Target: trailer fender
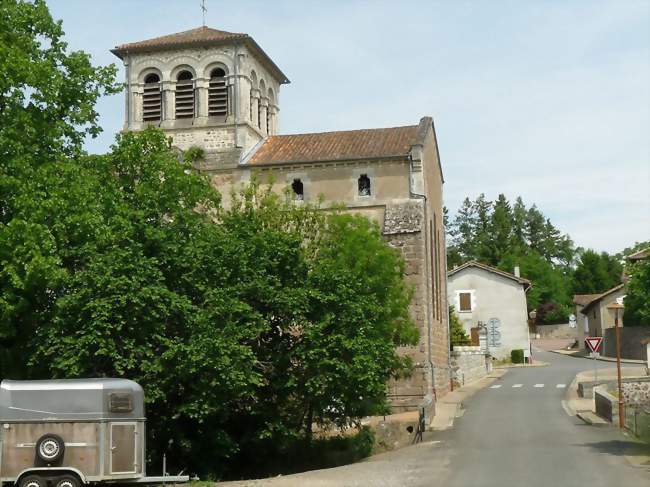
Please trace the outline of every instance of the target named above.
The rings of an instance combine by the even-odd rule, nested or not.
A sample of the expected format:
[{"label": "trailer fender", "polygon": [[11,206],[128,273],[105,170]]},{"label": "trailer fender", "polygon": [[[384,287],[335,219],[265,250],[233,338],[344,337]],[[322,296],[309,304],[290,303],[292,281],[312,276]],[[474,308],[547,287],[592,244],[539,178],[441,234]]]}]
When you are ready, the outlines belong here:
[{"label": "trailer fender", "polygon": [[73,467],[33,467],[31,468],[25,469],[18,474],[15,481],[14,480],[15,486],[19,484],[21,479],[26,475],[33,474],[39,474],[43,475],[52,474],[57,474],[68,473],[76,475],[79,479],[82,484],[89,484],[84,474],[79,470]]}]

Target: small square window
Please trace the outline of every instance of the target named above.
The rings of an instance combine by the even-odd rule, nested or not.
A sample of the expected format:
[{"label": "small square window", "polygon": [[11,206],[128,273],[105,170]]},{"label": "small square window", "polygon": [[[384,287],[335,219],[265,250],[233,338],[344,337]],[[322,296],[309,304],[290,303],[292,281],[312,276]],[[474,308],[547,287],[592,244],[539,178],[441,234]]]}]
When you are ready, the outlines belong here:
[{"label": "small square window", "polygon": [[117,413],[125,413],[133,411],[133,403],[132,394],[127,392],[121,393],[120,391],[115,393],[111,393],[109,397],[109,411]]},{"label": "small square window", "polygon": [[472,312],[472,292],[459,292],[458,294],[459,308],[458,312]]}]

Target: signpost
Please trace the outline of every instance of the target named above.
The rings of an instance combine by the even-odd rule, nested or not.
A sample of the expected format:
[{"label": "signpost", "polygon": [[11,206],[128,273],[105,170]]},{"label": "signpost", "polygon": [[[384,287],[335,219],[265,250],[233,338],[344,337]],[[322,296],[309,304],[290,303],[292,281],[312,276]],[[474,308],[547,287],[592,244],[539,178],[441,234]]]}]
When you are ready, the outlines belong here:
[{"label": "signpost", "polygon": [[603,338],[601,337],[586,337],[585,342],[587,346],[591,351],[591,355],[594,360],[594,376],[595,382],[594,386],[598,385],[597,380],[598,382],[597,372],[596,359],[599,354],[599,350],[602,344]]},{"label": "signpost", "polygon": [[572,314],[569,317],[569,325],[571,328],[575,328],[577,323],[576,315]]}]

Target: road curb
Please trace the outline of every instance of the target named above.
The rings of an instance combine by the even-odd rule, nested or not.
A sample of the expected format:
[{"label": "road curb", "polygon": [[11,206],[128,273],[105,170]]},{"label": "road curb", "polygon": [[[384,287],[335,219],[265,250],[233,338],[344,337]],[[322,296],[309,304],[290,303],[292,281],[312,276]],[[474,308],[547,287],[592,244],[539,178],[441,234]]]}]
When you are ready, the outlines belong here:
[{"label": "road curb", "polygon": [[449,393],[440,399],[436,406],[436,414],[426,428],[435,431],[443,431],[453,428],[454,424],[456,418],[462,416],[464,412],[463,405],[463,401],[474,395],[505,375],[510,370],[506,368],[500,369],[495,368],[486,376]]},{"label": "road curb", "polygon": [[[579,355],[575,353],[567,353],[562,350],[548,350],[547,352],[553,353],[568,357],[575,358],[581,358],[591,360],[593,360],[593,358],[586,356]],[[620,359],[621,363],[641,365],[646,365],[646,361],[642,360],[624,359]],[[595,359],[602,362],[616,363],[616,358],[604,357],[600,356]]]}]

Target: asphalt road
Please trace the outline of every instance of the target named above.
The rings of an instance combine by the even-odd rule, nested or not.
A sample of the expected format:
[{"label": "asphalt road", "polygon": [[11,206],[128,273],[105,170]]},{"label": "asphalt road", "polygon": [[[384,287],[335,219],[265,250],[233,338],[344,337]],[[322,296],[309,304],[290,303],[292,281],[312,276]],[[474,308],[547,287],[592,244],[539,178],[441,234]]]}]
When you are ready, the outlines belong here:
[{"label": "asphalt road", "polygon": [[[352,465],[269,480],[237,483],[238,485],[290,487],[297,486],[336,487],[488,487],[538,487],[646,487],[650,486],[650,469],[630,466],[624,455],[639,454],[638,450],[631,450],[633,443],[615,428],[590,426],[564,412],[562,404],[568,386],[578,372],[592,368],[593,361],[538,351],[535,357],[551,364],[547,367],[510,369],[506,375],[464,402],[464,415],[457,419],[453,429],[436,434],[432,441],[373,457],[367,461]],[[597,362],[598,368],[612,368],[612,363]]]},{"label": "asphalt road", "polygon": [[[535,356],[551,366],[531,369],[512,369],[501,379],[466,402],[467,412],[457,422],[453,430],[444,433],[446,447],[455,452],[451,459],[449,476],[443,485],[451,487],[514,486],[631,486],[650,486],[650,474],[649,470],[631,467],[622,456],[630,450],[631,442],[615,428],[602,428],[585,425],[579,418],[567,416],[561,404],[568,386],[578,372],[593,368],[592,361],[538,351]],[[613,363],[597,362],[598,368],[612,368]]]}]

